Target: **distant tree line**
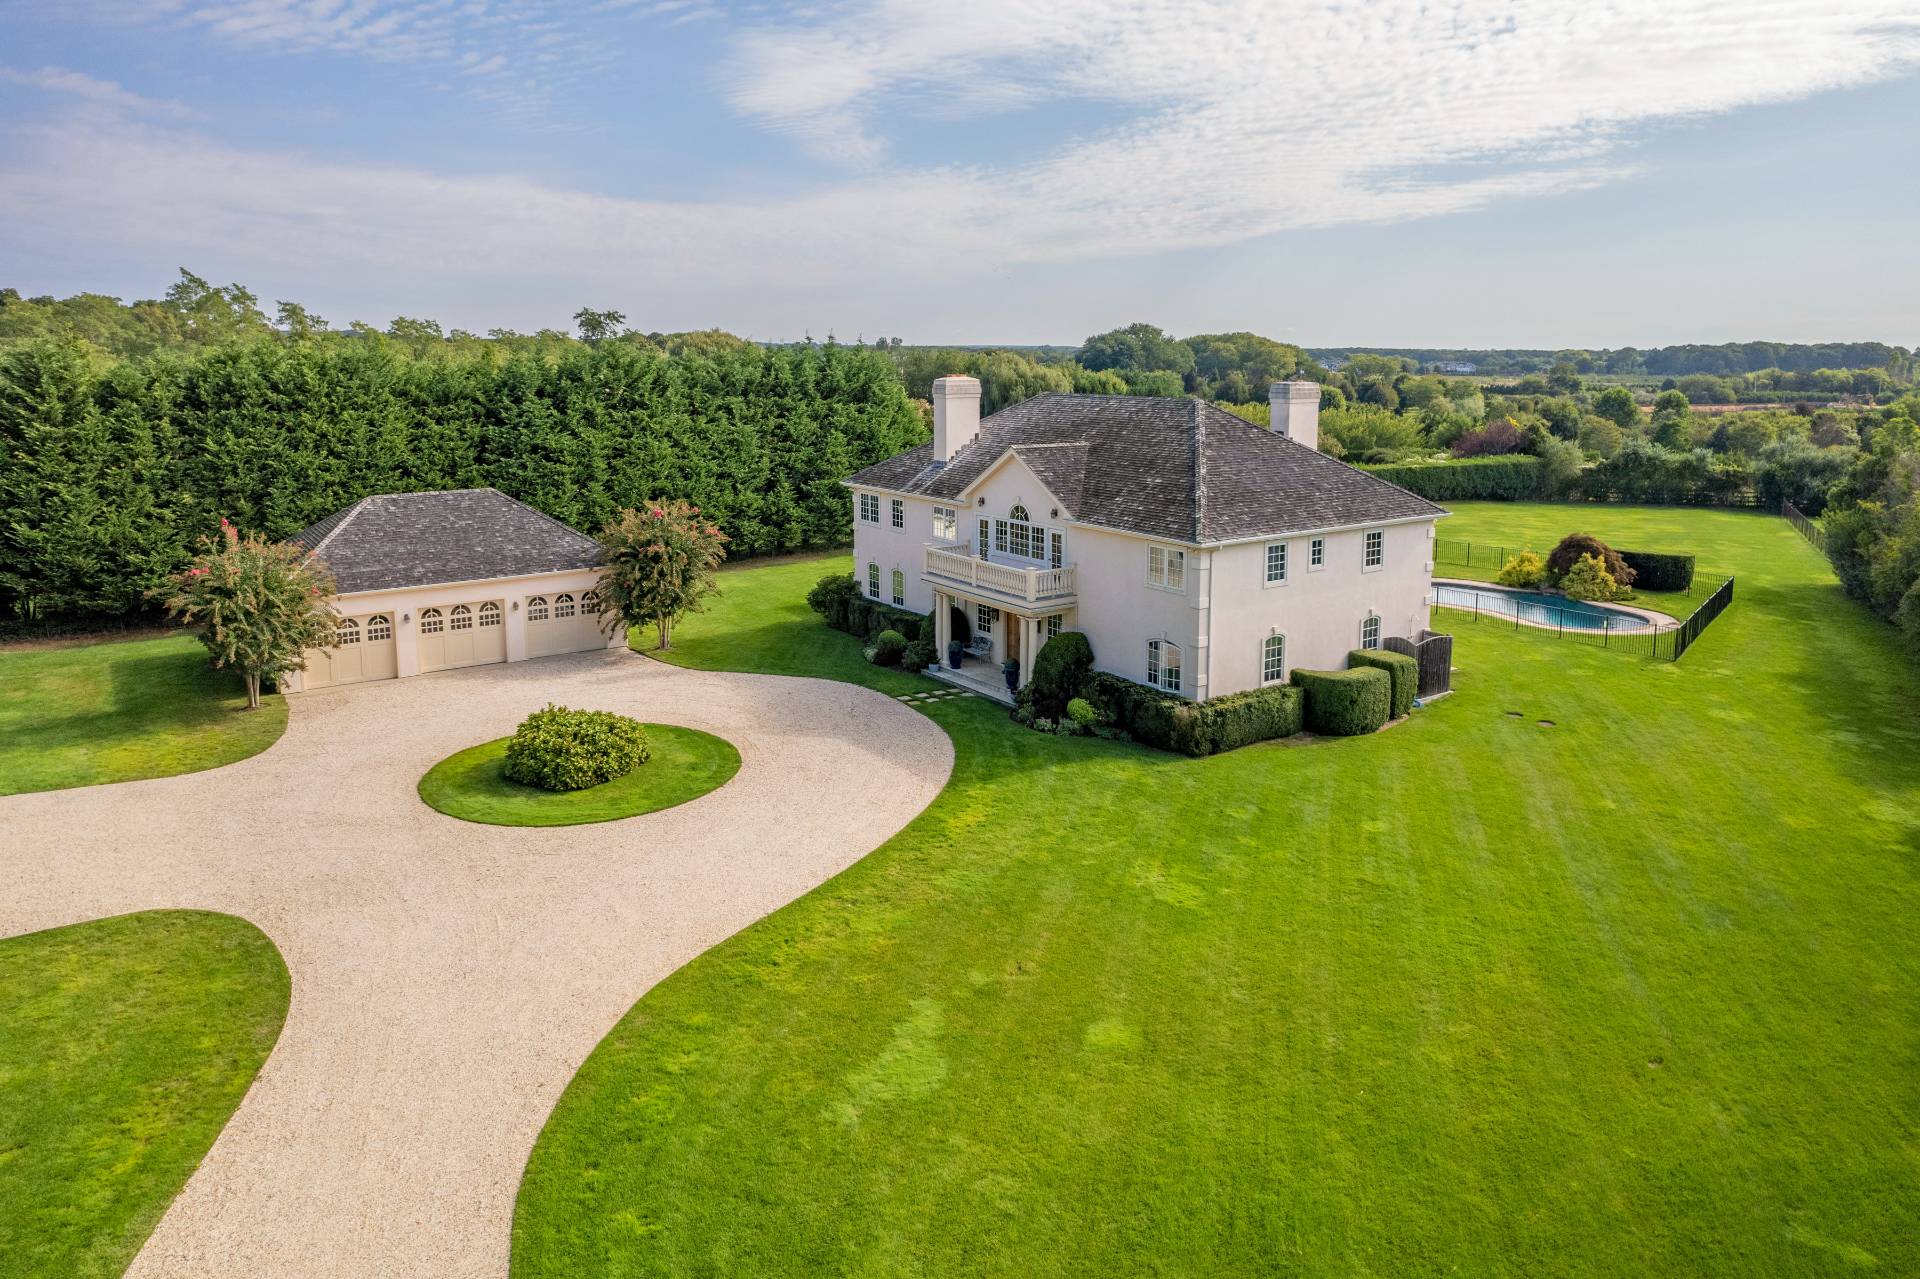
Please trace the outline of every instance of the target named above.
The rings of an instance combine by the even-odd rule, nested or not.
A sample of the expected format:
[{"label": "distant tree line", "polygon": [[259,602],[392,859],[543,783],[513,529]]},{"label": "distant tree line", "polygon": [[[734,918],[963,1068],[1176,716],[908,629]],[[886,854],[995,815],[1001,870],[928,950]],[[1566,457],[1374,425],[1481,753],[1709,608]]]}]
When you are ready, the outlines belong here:
[{"label": "distant tree line", "polygon": [[643,342],[606,341],[415,355],[406,339],[377,336],[341,342],[282,336],[234,338],[202,348],[101,364],[98,350],[75,338],[39,338],[0,353],[0,618],[59,620],[124,617],[150,608],[149,593],[186,561],[191,544],[227,518],[243,529],[282,540],[334,510],[372,493],[492,486],[580,529],[598,531],[617,511],[646,499],[689,499],[726,531],[737,554],[761,554],[841,544],[847,536],[846,474],[926,439],[927,425],[883,355],[839,346],[771,350],[734,340],[676,356]]},{"label": "distant tree line", "polygon": [[1715,344],[1685,344],[1654,348],[1562,349],[1381,348],[1375,347],[1311,348],[1308,353],[1318,361],[1332,366],[1359,353],[1410,361],[1416,369],[1432,371],[1440,364],[1473,364],[1477,375],[1497,377],[1547,372],[1563,362],[1579,375],[1649,375],[1661,377],[1703,374],[1726,376],[1772,369],[1803,373],[1819,369],[1884,369],[1903,383],[1913,379],[1916,351],[1879,342],[1827,343],[1754,342]]}]

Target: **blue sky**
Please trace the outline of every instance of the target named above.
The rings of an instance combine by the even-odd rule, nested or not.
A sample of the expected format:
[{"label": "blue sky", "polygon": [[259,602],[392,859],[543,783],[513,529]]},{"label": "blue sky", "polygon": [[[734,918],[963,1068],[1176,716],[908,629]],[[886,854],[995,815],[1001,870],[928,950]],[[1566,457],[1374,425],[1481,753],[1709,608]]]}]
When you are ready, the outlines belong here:
[{"label": "blue sky", "polygon": [[1551,0],[1398,4],[1232,0],[974,0],[963,7],[875,0],[734,4],[721,0],[0,0],[0,281],[31,292],[157,295],[179,267],[306,304],[337,324],[418,314],[470,329],[565,327],[577,306],[615,307],[645,330],[719,326],[757,337],[899,335],[910,341],[1075,343],[1091,332],[1143,318],[1181,333],[1249,329],[1308,344],[1600,346],[1757,338],[1920,340],[1920,251],[1911,227],[1920,192],[1920,13],[1909,0]]}]

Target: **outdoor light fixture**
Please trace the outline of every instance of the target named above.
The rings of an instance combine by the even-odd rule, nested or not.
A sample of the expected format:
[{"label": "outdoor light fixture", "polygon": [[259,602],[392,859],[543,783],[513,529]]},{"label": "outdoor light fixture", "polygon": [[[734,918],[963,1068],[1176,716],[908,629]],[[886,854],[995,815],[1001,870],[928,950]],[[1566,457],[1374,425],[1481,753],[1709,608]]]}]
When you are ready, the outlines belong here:
[{"label": "outdoor light fixture", "polygon": [[411,618],[410,613],[403,613],[401,620],[403,624],[407,624],[411,622]]},{"label": "outdoor light fixture", "polygon": [[520,608],[520,602],[517,600],[512,602],[511,609],[517,612]]}]

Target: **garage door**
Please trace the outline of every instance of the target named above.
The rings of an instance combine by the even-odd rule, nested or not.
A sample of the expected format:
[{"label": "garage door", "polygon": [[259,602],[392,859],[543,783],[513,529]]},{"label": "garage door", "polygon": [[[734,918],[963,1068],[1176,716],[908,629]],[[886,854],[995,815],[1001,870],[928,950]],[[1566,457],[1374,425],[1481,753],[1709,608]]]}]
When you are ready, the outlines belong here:
[{"label": "garage door", "polygon": [[597,604],[591,591],[577,595],[570,593],[530,597],[526,603],[528,656],[533,657],[605,648],[608,639],[601,629]]},{"label": "garage door", "polygon": [[303,688],[314,688],[396,678],[397,666],[392,615],[380,613],[341,619],[336,628],[336,644],[330,649],[308,651]]},{"label": "garage door", "polygon": [[502,662],[506,660],[505,636],[501,603],[497,601],[477,601],[421,610],[419,625],[419,649],[420,667],[423,672]]}]

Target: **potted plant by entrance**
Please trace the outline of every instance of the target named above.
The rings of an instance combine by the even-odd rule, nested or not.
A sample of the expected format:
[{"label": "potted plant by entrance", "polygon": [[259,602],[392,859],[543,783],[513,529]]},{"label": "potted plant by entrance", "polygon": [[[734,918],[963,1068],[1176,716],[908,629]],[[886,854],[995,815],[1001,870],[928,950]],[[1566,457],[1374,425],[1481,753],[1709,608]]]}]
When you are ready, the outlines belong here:
[{"label": "potted plant by entrance", "polygon": [[947,658],[950,668],[957,670],[961,668],[964,645],[958,640],[951,640],[947,647]]},{"label": "potted plant by entrance", "polygon": [[1020,663],[1015,659],[1008,659],[1002,663],[1002,671],[1009,694],[1017,693],[1020,669]]}]

